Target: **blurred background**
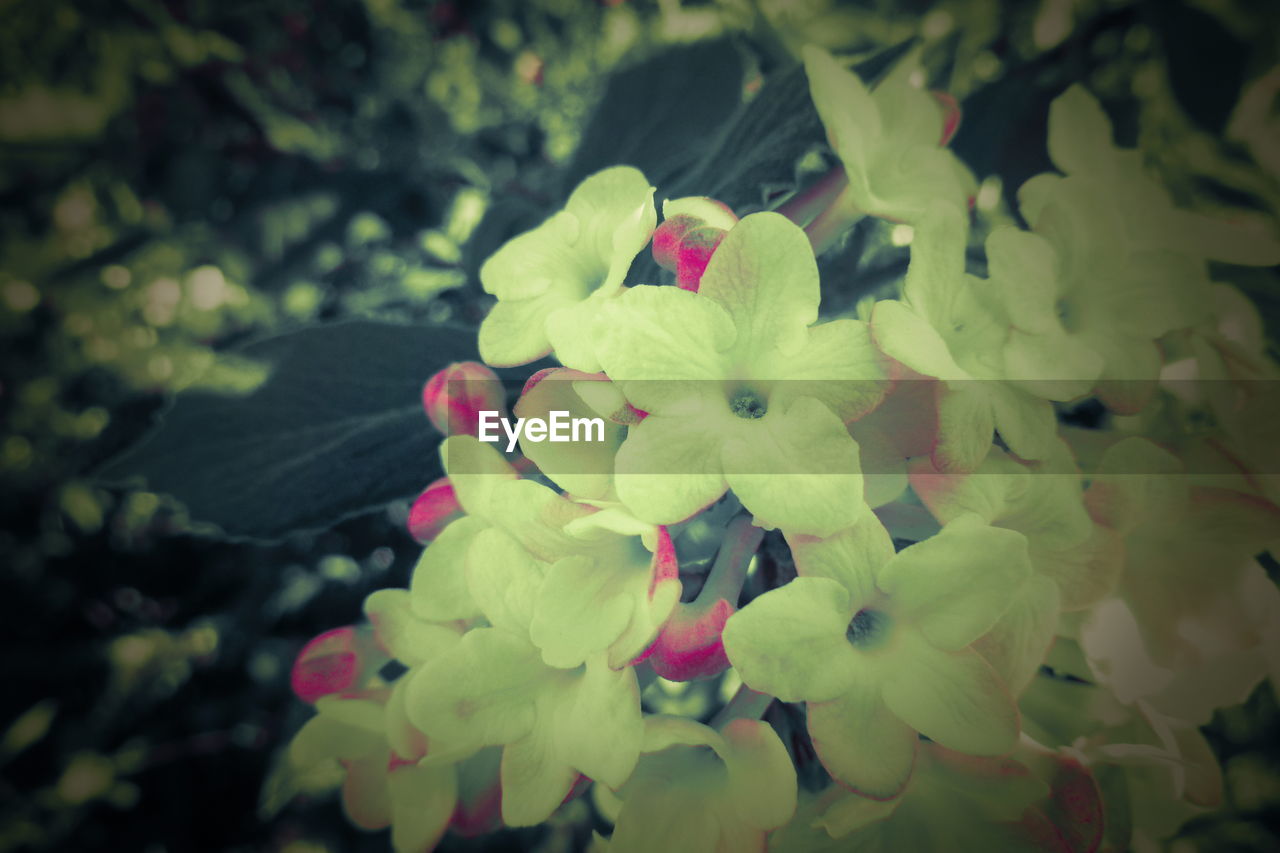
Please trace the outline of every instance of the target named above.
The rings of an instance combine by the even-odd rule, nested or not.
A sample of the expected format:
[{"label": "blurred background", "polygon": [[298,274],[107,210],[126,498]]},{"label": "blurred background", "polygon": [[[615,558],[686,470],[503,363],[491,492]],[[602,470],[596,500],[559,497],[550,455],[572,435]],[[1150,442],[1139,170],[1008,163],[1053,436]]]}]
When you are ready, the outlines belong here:
[{"label": "blurred background", "polygon": [[[1048,101],[1076,80],[1102,97],[1123,145],[1139,147],[1181,202],[1241,219],[1280,211],[1280,6],[1269,0],[838,2],[775,0],[490,0],[472,3],[423,0],[121,0],[111,3],[0,1],[0,688],[0,851],[389,850],[387,836],[350,829],[333,797],[282,803],[268,784],[281,749],[310,711],[289,693],[289,666],[302,643],[323,630],[357,621],[367,592],[404,583],[421,548],[403,530],[412,493],[384,509],[308,532],[231,543],[196,530],[183,507],[164,495],[102,487],[92,473],[142,436],[177,390],[237,391],[261,381],[253,366],[226,354],[242,342],[324,321],[369,318],[475,326],[489,305],[475,278],[479,263],[509,236],[536,223],[602,155],[578,150],[583,135],[625,159],[646,94],[625,69],[672,67],[718,50],[731,58],[745,99],[810,41],[847,54],[869,54],[915,36],[926,46],[933,84],[962,100],[965,115],[954,146],[984,184],[977,203],[998,216],[1022,180],[1049,167],[1044,150]],[[1209,733],[1227,772],[1228,807],[1189,823],[1172,849],[1280,850],[1280,714],[1266,684],[1244,706],[1218,715]],[[858,270],[844,290],[851,298],[877,287],[902,253],[889,231],[855,234]],[[1280,304],[1276,270],[1231,270],[1231,280],[1261,306],[1273,341]],[[574,835],[549,826],[518,837],[521,844],[569,850]],[[517,840],[503,836],[465,846],[500,850]],[[643,131],[660,146],[662,121]],[[698,116],[656,114],[673,125]],[[601,99],[615,107],[591,123]],[[420,364],[422,381],[442,364]]]}]

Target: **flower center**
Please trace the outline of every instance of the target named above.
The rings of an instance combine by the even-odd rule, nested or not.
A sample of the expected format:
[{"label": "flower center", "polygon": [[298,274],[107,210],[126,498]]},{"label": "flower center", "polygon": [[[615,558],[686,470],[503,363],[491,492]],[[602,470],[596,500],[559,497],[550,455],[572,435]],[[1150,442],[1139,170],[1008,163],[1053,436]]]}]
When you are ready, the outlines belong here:
[{"label": "flower center", "polygon": [[1079,324],[1079,318],[1070,300],[1064,297],[1058,299],[1055,304],[1055,309],[1056,315],[1063,329],[1069,333],[1076,332]]},{"label": "flower center", "polygon": [[744,388],[737,391],[730,399],[730,407],[733,414],[740,418],[747,419],[757,419],[763,417],[767,411],[767,405],[764,399],[753,390]]},{"label": "flower center", "polygon": [[887,637],[890,624],[890,620],[887,614],[882,611],[864,608],[856,613],[850,622],[846,632],[847,639],[854,646],[865,649],[874,648],[882,644]]}]

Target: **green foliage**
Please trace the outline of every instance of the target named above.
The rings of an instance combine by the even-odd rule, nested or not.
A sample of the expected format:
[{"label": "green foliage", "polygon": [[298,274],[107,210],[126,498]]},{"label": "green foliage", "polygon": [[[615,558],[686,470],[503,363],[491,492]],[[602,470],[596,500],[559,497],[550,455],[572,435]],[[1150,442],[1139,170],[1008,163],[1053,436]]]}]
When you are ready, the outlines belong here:
[{"label": "green foliage", "polygon": [[[148,441],[102,470],[106,481],[142,477],[151,489],[179,494],[197,521],[214,524],[229,536],[271,539],[299,529],[326,527],[351,514],[363,512],[410,492],[433,477],[433,449],[439,438],[423,417],[417,397],[421,385],[417,365],[453,361],[472,354],[471,335],[450,327],[416,327],[367,322],[354,322],[289,333],[244,347],[239,355],[267,367],[267,376],[260,386],[236,396],[191,392],[180,397]],[[345,472],[338,483],[333,480],[334,471]]]}]

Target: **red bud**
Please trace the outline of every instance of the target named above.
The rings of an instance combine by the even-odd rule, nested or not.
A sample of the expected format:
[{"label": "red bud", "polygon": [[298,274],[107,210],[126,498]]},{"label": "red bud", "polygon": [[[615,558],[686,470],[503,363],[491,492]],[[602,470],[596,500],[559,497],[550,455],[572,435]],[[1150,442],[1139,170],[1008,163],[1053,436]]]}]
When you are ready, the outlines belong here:
[{"label": "red bud", "polygon": [[407,526],[410,535],[421,544],[426,544],[433,540],[447,525],[464,514],[458,502],[453,486],[447,477],[438,479],[429,485],[415,501],[410,510]]},{"label": "red bud", "polygon": [[291,685],[294,692],[302,701],[312,703],[324,696],[349,691],[358,685],[368,673],[385,662],[386,657],[377,650],[368,631],[351,626],[345,626],[322,633],[308,642],[298,654],[291,672]]},{"label": "red bud", "polygon": [[480,411],[498,411],[505,417],[505,393],[501,382],[493,371],[479,362],[462,362],[452,364],[433,375],[424,386],[422,395],[424,410],[434,426],[446,435],[468,434],[476,436]]},{"label": "red bud", "polygon": [[703,273],[712,255],[728,230],[738,219],[726,205],[711,198],[692,197],[664,203],[664,222],[654,231],[652,247],[654,259],[662,267],[676,273],[678,285],[683,289],[696,291]]},{"label": "red bud", "polygon": [[671,681],[687,681],[711,677],[730,667],[721,638],[725,623],[736,610],[726,599],[717,599],[708,608],[690,604],[679,604],[661,630],[647,657],[655,672]]}]

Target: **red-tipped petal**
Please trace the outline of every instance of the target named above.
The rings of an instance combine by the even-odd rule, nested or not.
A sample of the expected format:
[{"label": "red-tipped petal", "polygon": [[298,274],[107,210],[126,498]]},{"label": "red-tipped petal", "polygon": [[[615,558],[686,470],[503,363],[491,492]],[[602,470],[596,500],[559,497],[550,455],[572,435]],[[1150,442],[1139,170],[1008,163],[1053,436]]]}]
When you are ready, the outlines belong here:
[{"label": "red-tipped petal", "polygon": [[942,134],[939,142],[939,146],[946,146],[954,136],[960,124],[962,112],[958,102],[951,94],[937,90],[930,92],[941,106],[944,113],[944,121]]},{"label": "red-tipped petal", "polygon": [[450,523],[464,514],[458,502],[454,488],[447,478],[440,478],[428,486],[415,501],[410,510],[407,526],[410,535],[420,543],[425,544],[431,541]]},{"label": "red-tipped petal", "polygon": [[651,599],[657,587],[661,582],[674,579],[678,580],[679,572],[678,560],[673,541],[666,526],[657,526],[657,540],[651,564],[652,574],[649,589],[649,595]]}]

